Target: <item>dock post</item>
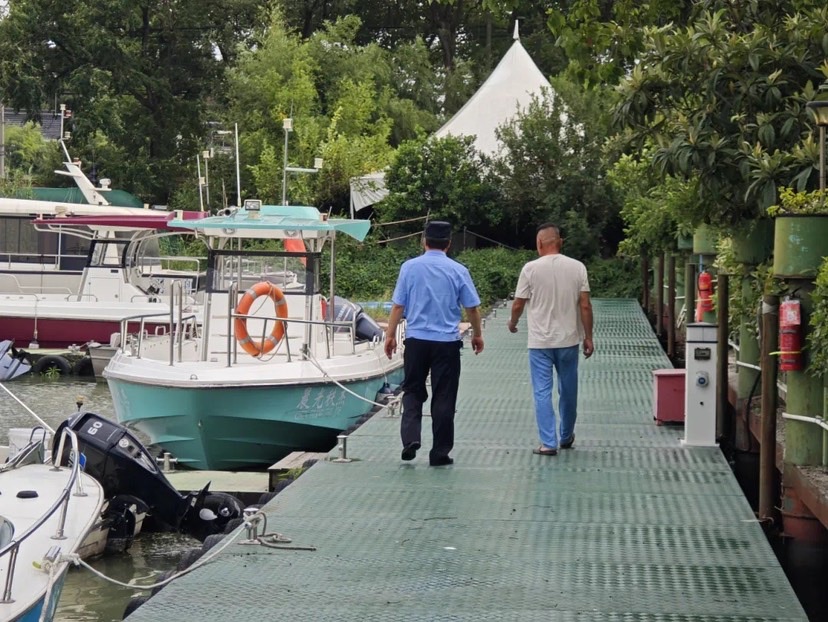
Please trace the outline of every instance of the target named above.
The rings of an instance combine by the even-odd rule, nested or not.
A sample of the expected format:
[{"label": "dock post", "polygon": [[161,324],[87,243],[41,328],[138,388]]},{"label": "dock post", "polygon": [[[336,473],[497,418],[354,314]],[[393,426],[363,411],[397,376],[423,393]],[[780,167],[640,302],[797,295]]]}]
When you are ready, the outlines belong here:
[{"label": "dock post", "polygon": [[774,484],[776,449],[777,383],[777,366],[773,354],[778,348],[778,311],[779,297],[772,295],[765,295],[762,304],[761,375],[761,416],[758,514],[760,520],[772,521],[774,508]]}]

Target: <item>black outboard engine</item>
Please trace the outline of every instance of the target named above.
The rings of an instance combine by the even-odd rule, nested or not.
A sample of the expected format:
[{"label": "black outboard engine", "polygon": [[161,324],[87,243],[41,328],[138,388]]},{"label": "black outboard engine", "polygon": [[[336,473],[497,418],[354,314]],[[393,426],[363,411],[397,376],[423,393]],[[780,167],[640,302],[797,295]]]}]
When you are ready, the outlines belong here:
[{"label": "black outboard engine", "polygon": [[[328,301],[327,321],[351,322],[355,317],[356,341],[369,341],[375,338],[380,340],[385,332],[382,329],[373,318],[366,314],[361,306],[346,299],[335,295],[333,305]],[[345,332],[349,329],[345,327],[338,327],[335,332]]]},{"label": "black outboard engine", "polygon": [[[122,514],[124,509],[134,501],[145,504],[150,510],[143,527],[161,531],[180,530],[200,538],[222,531],[227,522],[242,515],[242,505],[234,497],[220,493],[208,493],[209,483],[198,493],[180,494],[159,469],[154,459],[138,439],[124,426],[93,413],[75,414],[62,423],[55,434],[55,439],[60,438],[64,426],[72,429],[78,437],[80,453],[85,457],[84,470],[99,481],[110,504],[110,510]],[[57,439],[52,449],[55,455],[59,449]],[[64,460],[69,452],[70,447],[64,447]],[[217,512],[212,509],[214,505],[225,511]],[[225,498],[235,499],[235,505]]]}]

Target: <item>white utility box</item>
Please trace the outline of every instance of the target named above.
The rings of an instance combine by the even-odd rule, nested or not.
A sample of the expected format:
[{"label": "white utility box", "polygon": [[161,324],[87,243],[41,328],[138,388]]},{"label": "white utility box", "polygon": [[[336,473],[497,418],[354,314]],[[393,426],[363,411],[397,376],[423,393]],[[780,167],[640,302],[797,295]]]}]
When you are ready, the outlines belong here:
[{"label": "white utility box", "polygon": [[717,385],[716,372],[718,355],[717,350],[717,338],[718,326],[710,323],[692,323],[687,325],[686,336],[685,367],[686,371],[685,386],[685,436],[681,443],[690,446],[716,446],[716,405]]}]

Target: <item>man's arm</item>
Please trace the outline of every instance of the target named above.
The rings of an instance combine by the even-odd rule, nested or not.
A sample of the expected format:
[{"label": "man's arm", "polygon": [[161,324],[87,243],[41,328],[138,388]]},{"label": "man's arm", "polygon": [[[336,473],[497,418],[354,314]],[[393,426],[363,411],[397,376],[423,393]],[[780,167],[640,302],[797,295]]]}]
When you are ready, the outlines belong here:
[{"label": "man's arm", "polygon": [[471,343],[474,353],[479,354],[484,349],[484,343],[482,335],[482,322],[479,307],[466,308],[467,316],[473,331]]},{"label": "man's arm", "polygon": [[581,291],[579,298],[579,309],[581,320],[584,330],[583,350],[586,358],[590,357],[594,351],[593,336],[593,313],[589,291]]},{"label": "man's arm", "polygon": [[508,329],[513,333],[517,333],[517,324],[523,313],[525,305],[528,299],[520,298],[516,297],[513,301],[510,320],[507,324]]},{"label": "man's arm", "polygon": [[389,316],[386,332],[386,336],[384,348],[386,354],[389,359],[392,358],[393,353],[397,351],[397,344],[396,335],[397,327],[402,317],[404,309],[403,305],[393,304]]}]

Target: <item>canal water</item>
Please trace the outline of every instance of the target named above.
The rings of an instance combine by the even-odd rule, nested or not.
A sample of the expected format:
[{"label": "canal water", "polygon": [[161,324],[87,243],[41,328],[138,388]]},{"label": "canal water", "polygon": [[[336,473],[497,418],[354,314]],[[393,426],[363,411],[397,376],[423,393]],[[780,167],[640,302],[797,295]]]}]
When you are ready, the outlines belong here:
[{"label": "canal water", "polygon": [[[66,418],[78,410],[76,403],[82,398],[82,408],[114,419],[112,403],[107,384],[72,377],[51,380],[41,377],[29,376],[4,385],[41,418],[54,429]],[[141,533],[127,552],[119,554],[108,554],[89,562],[96,570],[123,583],[151,584],[158,575],[175,567],[184,552],[201,544],[197,540],[182,534],[154,534]],[[134,588],[120,587],[101,579],[85,568],[70,568],[55,619],[56,622],[121,622],[125,608],[132,596],[148,595],[150,593]],[[8,428],[37,426],[33,417],[4,391],[0,390],[0,444],[6,445]]]}]

